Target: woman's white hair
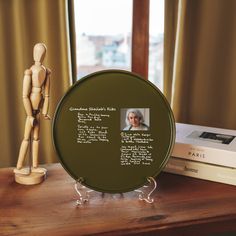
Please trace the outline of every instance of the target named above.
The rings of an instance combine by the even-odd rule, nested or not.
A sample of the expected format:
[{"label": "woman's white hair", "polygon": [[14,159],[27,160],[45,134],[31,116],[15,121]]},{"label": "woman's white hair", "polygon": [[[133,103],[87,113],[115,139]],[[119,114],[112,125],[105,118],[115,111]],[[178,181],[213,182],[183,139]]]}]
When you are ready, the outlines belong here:
[{"label": "woman's white hair", "polygon": [[134,113],[138,118],[139,116],[140,122],[140,123],[144,123],[144,118],[142,113],[139,109],[131,108],[133,109],[128,109],[126,113],[126,125],[129,126],[130,124],[129,119],[129,115],[130,113]]}]

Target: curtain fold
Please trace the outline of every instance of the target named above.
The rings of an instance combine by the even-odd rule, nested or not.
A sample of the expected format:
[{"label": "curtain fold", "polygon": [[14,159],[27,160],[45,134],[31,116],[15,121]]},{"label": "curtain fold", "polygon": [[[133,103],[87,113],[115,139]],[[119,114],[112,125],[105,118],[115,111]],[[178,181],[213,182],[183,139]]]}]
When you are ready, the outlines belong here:
[{"label": "curtain fold", "polygon": [[71,53],[70,57],[71,61],[71,65],[72,81],[70,82],[75,83],[77,80],[77,67],[76,50],[76,40],[75,23],[75,19],[74,4],[74,0],[69,0],[68,3],[68,11],[67,9],[68,15],[69,33],[69,44]]},{"label": "curtain fold", "polygon": [[[18,158],[18,154],[21,142],[23,138],[25,120],[26,116],[22,100],[22,86],[24,71],[32,66],[33,62],[33,48],[35,44],[41,42],[46,44],[47,48],[47,54],[43,64],[52,71],[51,77],[50,104],[49,114],[52,118],[58,102],[71,84],[72,80],[72,72],[71,55],[76,52],[71,52],[70,41],[73,34],[69,35],[69,31],[74,29],[69,25],[68,16],[73,7],[68,8],[68,4],[69,0],[33,0],[0,0],[0,46],[1,50],[0,59],[0,92],[1,96],[0,105],[1,113],[0,124],[0,144],[1,150],[0,167],[11,166],[15,166]],[[51,131],[52,122],[41,119],[39,163],[48,163],[57,161],[52,142]]]},{"label": "curtain fold", "polygon": [[236,68],[234,65],[236,58],[236,16],[235,12],[236,6],[236,1],[232,0],[225,1],[221,0],[217,0],[213,1],[209,0],[165,0],[165,28],[164,51],[164,92],[172,106],[176,121],[178,122],[196,124],[217,127],[236,129],[236,109],[235,105],[236,95]]}]

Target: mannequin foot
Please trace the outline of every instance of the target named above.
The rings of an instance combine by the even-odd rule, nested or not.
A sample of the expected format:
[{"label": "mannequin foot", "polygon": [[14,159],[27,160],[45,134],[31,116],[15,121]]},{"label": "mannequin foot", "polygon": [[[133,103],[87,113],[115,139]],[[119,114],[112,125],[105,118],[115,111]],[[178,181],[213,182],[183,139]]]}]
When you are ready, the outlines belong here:
[{"label": "mannequin foot", "polygon": [[44,174],[48,171],[44,168],[38,167],[32,167],[31,170],[32,173],[43,173],[41,174],[45,173]]},{"label": "mannequin foot", "polygon": [[30,172],[29,168],[22,168],[18,169],[16,167],[13,171],[15,174],[28,175],[30,174]]}]

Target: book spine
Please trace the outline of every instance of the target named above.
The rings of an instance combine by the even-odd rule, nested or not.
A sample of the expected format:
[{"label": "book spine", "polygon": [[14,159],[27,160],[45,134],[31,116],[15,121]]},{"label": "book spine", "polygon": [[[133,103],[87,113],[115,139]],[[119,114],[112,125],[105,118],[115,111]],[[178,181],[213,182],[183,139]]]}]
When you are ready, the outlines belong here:
[{"label": "book spine", "polygon": [[236,186],[236,170],[235,168],[231,168],[202,163],[171,157],[168,162],[164,170],[164,172],[172,173],[187,176],[196,178],[201,179],[228,184]]},{"label": "book spine", "polygon": [[180,143],[175,143],[175,144],[174,148],[171,156],[185,159],[213,164],[229,167],[236,168],[236,152],[227,151],[227,150],[216,149],[208,147],[197,146],[188,144]]}]

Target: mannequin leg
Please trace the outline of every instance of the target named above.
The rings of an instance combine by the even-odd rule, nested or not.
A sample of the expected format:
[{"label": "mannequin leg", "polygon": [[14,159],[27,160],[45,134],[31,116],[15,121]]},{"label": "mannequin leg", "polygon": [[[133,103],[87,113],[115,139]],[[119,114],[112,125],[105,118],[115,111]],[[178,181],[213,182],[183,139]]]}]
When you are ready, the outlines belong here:
[{"label": "mannequin leg", "polygon": [[39,113],[36,117],[36,121],[37,121],[35,126],[33,130],[33,134],[32,149],[32,154],[33,162],[32,164],[33,168],[37,168],[38,166],[38,160],[39,144],[39,134],[40,124],[40,120]]},{"label": "mannequin leg", "polygon": [[21,145],[18,158],[17,167],[18,170],[22,168],[27,152],[28,147],[29,143],[30,135],[32,127],[31,124],[29,117],[26,118],[26,119],[24,135],[24,138],[21,144]]},{"label": "mannequin leg", "polygon": [[32,156],[33,160],[32,167],[31,171],[34,173],[46,173],[46,169],[44,168],[38,167],[39,153],[39,140],[40,122],[40,116],[39,113],[36,117],[37,123],[34,128],[33,133],[32,151]]}]

